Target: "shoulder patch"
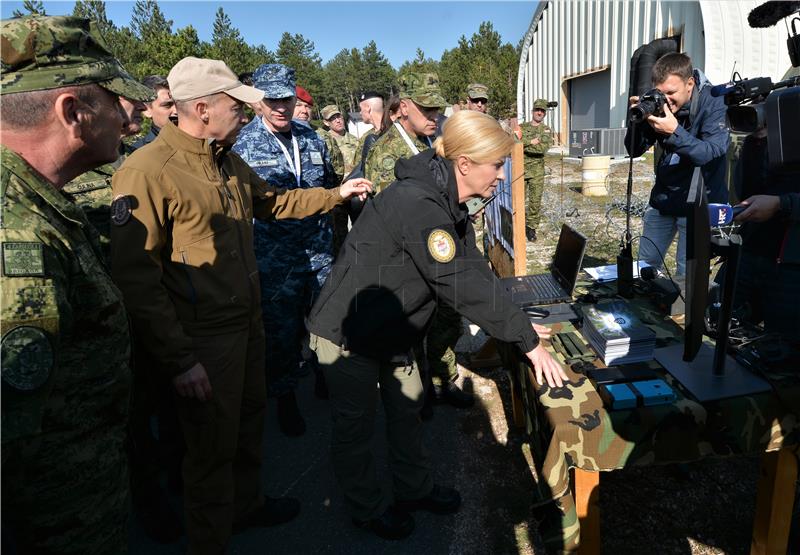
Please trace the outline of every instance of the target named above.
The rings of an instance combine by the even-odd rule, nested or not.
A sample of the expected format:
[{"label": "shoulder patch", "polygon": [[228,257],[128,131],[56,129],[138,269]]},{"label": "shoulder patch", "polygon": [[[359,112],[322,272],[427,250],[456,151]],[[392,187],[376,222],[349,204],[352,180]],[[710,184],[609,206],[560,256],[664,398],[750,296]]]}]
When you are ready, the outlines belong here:
[{"label": "shoulder patch", "polygon": [[43,244],[38,242],[2,242],[2,259],[3,275],[10,277],[33,276],[45,276],[44,264]]},{"label": "shoulder patch", "polygon": [[2,382],[18,390],[25,391],[34,391],[46,383],[52,371],[55,359],[52,345],[46,333],[40,328],[29,326],[19,326],[6,333],[0,342],[0,355],[3,361],[1,373]]},{"label": "shoulder patch", "polygon": [[455,257],[456,251],[456,247],[455,242],[451,234],[443,229],[438,228],[432,230],[429,234],[427,240],[427,246],[429,253],[435,261],[442,263],[448,263]]},{"label": "shoulder patch", "polygon": [[395,166],[396,162],[396,160],[391,156],[386,156],[382,159],[381,164],[382,168],[388,170],[393,170]]},{"label": "shoulder patch", "polygon": [[127,223],[130,218],[132,210],[130,197],[127,195],[117,195],[113,200],[110,208],[111,220],[116,226],[121,226]]}]

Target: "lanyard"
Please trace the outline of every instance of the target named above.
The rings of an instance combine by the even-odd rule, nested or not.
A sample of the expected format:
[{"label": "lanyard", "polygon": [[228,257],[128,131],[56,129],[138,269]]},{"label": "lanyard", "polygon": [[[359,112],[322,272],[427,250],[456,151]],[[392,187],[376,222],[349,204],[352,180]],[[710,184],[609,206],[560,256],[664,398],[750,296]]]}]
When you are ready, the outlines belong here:
[{"label": "lanyard", "polygon": [[293,163],[288,151],[281,140],[277,138],[272,130],[264,122],[262,117],[262,123],[267,130],[273,137],[280,147],[287,161],[292,172],[296,178],[297,187],[300,188],[301,184],[301,167],[299,149],[298,143],[293,133],[292,136],[292,143],[294,158],[294,163]]},{"label": "lanyard", "polygon": [[[408,135],[405,130],[399,122],[394,122],[394,125],[397,129],[401,136],[404,140],[411,151],[413,155],[419,154],[420,151]],[[430,147],[430,139],[428,138],[428,142]]]}]

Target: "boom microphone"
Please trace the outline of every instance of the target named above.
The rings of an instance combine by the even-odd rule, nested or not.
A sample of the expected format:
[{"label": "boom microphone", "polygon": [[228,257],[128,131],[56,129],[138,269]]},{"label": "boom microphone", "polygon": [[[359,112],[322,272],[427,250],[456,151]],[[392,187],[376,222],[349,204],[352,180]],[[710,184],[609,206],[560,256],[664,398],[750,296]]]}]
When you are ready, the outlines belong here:
[{"label": "boom microphone", "polygon": [[546,104],[549,108],[553,108],[558,106],[558,102],[556,101],[550,101]]},{"label": "boom microphone", "polygon": [[800,10],[800,1],[790,1],[770,0],[753,9],[748,16],[748,22],[751,28],[762,28],[771,27],[781,20],[792,15]]}]

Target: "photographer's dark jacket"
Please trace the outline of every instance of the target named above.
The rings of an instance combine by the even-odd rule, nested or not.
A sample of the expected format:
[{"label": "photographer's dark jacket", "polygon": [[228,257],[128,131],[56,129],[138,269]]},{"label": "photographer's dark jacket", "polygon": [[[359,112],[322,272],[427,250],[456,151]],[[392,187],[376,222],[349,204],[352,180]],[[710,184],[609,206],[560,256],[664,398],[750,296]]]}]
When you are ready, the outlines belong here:
[{"label": "photographer's dark jacket", "polygon": [[729,134],[726,122],[726,108],[723,97],[711,97],[711,85],[703,73],[695,68],[694,73],[695,85],[690,102],[675,114],[679,124],[675,132],[668,136],[657,132],[646,122],[636,126],[635,146],[631,147],[631,126],[625,138],[626,149],[632,156],[640,156],[655,143],[659,143],[663,150],[657,166],[655,183],[650,196],[650,205],[662,214],[682,217],[686,215],[686,198],[694,168],[701,166],[708,202],[728,203],[728,193],[725,180],[726,172],[726,155],[729,143]]},{"label": "photographer's dark jacket", "polygon": [[766,136],[751,135],[744,139],[738,162],[734,169],[734,183],[738,198],[744,200],[754,195],[771,195],[778,196],[780,200],[780,210],[777,215],[764,222],[746,222],[741,231],[744,249],[757,256],[773,259],[779,263],[800,266],[800,172],[796,171],[770,169],[768,159],[768,144]]},{"label": "photographer's dark jacket", "polygon": [[330,276],[308,318],[309,330],[353,352],[383,361],[407,362],[411,349],[424,337],[439,298],[496,338],[518,345],[524,353],[536,347],[538,339],[524,313],[513,304],[475,246],[474,233],[465,204],[459,204],[452,164],[436,156],[432,149],[410,158],[398,160],[395,171],[398,180],[367,203],[357,223],[348,235]]}]

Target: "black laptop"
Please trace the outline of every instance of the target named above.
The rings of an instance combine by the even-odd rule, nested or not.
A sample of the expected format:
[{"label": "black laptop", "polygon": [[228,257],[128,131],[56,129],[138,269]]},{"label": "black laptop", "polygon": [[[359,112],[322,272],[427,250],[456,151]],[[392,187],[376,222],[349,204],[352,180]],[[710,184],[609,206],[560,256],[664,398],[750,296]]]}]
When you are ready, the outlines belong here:
[{"label": "black laptop", "polygon": [[572,301],[572,294],[586,248],[587,238],[567,225],[563,223],[558,242],[549,273],[501,279],[501,283],[511,295],[514,303],[521,307],[528,306],[545,305]]}]

